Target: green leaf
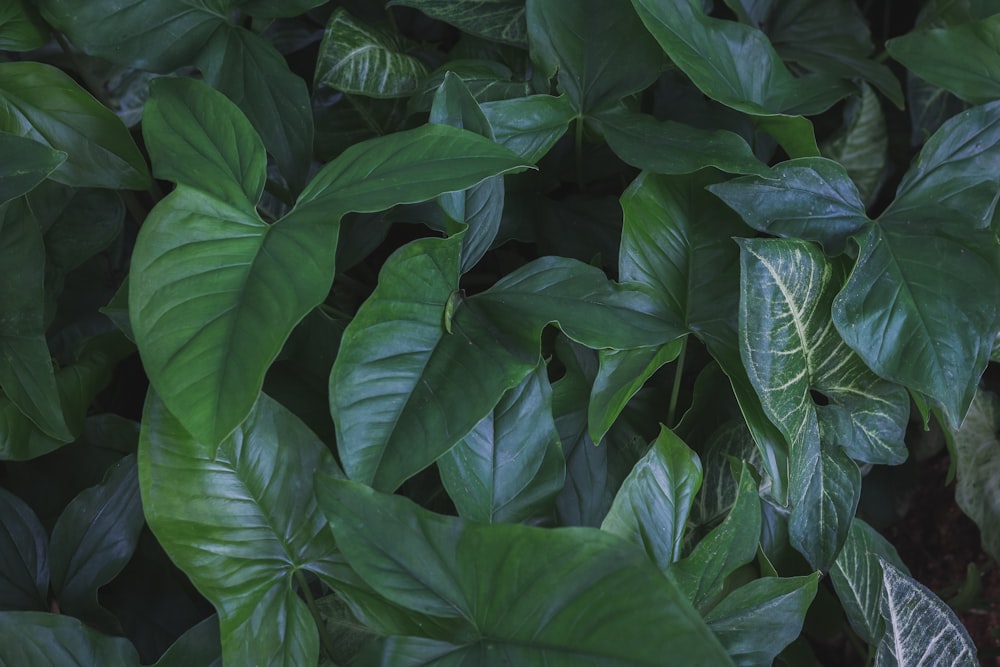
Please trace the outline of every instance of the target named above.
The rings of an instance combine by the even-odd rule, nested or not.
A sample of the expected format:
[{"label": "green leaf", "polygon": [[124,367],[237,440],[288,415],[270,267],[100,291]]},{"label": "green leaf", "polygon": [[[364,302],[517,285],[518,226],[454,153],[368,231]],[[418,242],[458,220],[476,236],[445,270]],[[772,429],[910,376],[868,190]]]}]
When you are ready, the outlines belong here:
[{"label": "green leaf", "polygon": [[860,77],[874,85],[899,108],[903,108],[903,92],[899,82],[888,67],[867,57],[873,49],[868,23],[859,8],[848,0],[834,0],[818,4],[808,0],[779,0],[775,2],[753,3],[757,7],[766,8],[766,12],[756,13],[750,17],[752,25],[762,26],[781,57],[812,70],[847,79]]},{"label": "green leaf", "polygon": [[219,621],[217,615],[212,615],[190,628],[177,638],[152,667],[222,667]]},{"label": "green leaf", "polygon": [[692,173],[706,167],[714,167],[724,172],[742,174],[767,174],[767,167],[757,159],[744,139],[735,133],[725,130],[706,130],[671,121],[657,121],[650,115],[616,109],[602,112],[599,116],[607,142],[614,152],[627,163],[638,168],[660,174],[681,174]]},{"label": "green leaf", "polygon": [[648,556],[665,573],[672,564],[680,559],[682,542],[689,513],[702,479],[702,466],[698,457],[680,438],[661,425],[660,435],[652,444],[649,451],[634,467],[620,488],[608,514],[601,526],[602,530],[618,535],[644,548]]},{"label": "green leaf", "polygon": [[294,17],[304,13],[313,8],[325,4],[326,0],[236,0],[235,3],[241,11],[255,18],[271,18]]},{"label": "green leaf", "polygon": [[343,8],[338,8],[331,16],[327,24],[317,61],[314,87],[327,86],[348,94],[357,94],[378,98],[405,97],[416,91],[419,81],[428,74],[428,68],[421,60],[405,52],[405,47],[400,38],[396,35],[366,24],[356,19]]},{"label": "green leaf", "polygon": [[7,398],[43,432],[51,438],[65,442],[72,440],[63,412],[45,333],[45,252],[41,229],[35,220],[24,214],[11,203],[0,205],[0,265],[6,267],[10,274],[0,285],[0,387]]},{"label": "green leaf", "polygon": [[43,46],[48,38],[48,32],[44,23],[40,20],[34,7],[23,0],[11,0],[0,7],[0,51],[29,51]]},{"label": "green leaf", "polygon": [[[886,41],[886,49],[892,57],[921,78],[952,93],[971,104],[983,104],[1000,99],[1000,15],[994,15],[974,22],[914,32]],[[975,63],[976,67],[968,67],[969,63]]]},{"label": "green leaf", "polygon": [[684,339],[679,339],[665,345],[627,350],[601,350],[599,354],[600,366],[591,391],[588,410],[588,427],[590,438],[595,442],[601,441],[630,400],[659,368],[677,358],[684,350]]},{"label": "green leaf", "polygon": [[[448,218],[448,228],[465,228],[461,257],[461,273],[465,273],[473,267],[489,249],[498,234],[502,218],[504,197],[504,184],[502,176],[494,176],[464,191],[446,193],[438,196],[438,202]],[[467,87],[457,76],[448,73],[435,96],[430,115],[430,122],[450,125],[474,132],[493,141],[493,132],[488,121]]]},{"label": "green leaf", "polygon": [[996,481],[1000,475],[1000,444],[996,435],[1000,429],[1000,418],[997,398],[994,394],[979,390],[960,429],[952,431],[954,461],[957,468],[956,501],[967,516],[974,520],[979,527],[983,550],[1000,561],[1000,493]]},{"label": "green leaf", "polygon": [[566,96],[532,95],[515,99],[481,103],[481,108],[492,128],[496,142],[524,158],[528,162],[535,163],[548,153],[555,144],[565,133],[575,113]]},{"label": "green leaf", "polygon": [[0,615],[0,664],[16,665],[26,667],[78,667],[85,658],[88,664],[127,667],[138,667],[140,663],[135,648],[127,639],[102,635],[86,626],[80,621],[69,616],[38,612],[2,611]]},{"label": "green leaf", "polygon": [[752,581],[730,593],[705,616],[705,620],[737,666],[751,667],[773,664],[776,657],[800,635],[807,610],[816,595],[819,573],[806,576],[784,578],[766,577]]},{"label": "green leaf", "polygon": [[23,610],[48,610],[49,571],[48,562],[48,537],[44,528],[31,508],[21,499],[0,487],[0,609]]},{"label": "green leaf", "polygon": [[883,592],[882,571],[879,559],[886,560],[905,574],[909,574],[893,546],[873,528],[855,517],[843,548],[830,570],[831,581],[852,628],[868,645],[876,645],[884,632],[884,624],[880,611],[880,601]]},{"label": "green leaf", "polygon": [[840,163],[858,188],[862,201],[869,205],[873,202],[884,179],[888,163],[888,136],[885,118],[878,97],[869,85],[862,84],[862,91],[860,96],[849,101],[845,111],[845,126],[841,132],[822,145],[823,155]]},{"label": "green leaf", "polygon": [[686,596],[700,612],[704,613],[718,602],[723,593],[726,578],[738,568],[752,560],[757,552],[761,531],[761,506],[756,483],[746,464],[742,464],[736,502],[727,517],[696,545],[691,554],[671,565],[667,571],[669,577],[677,583]]},{"label": "green leaf", "polygon": [[391,0],[386,6],[404,6],[416,8],[435,19],[446,22],[458,28],[465,33],[491,40],[523,48],[528,48],[524,0]]},{"label": "green leaf", "polygon": [[[135,349],[125,338],[117,334],[106,334],[88,340],[78,353],[76,362],[59,370],[55,376],[59,400],[72,437],[82,432],[88,409],[102,389],[110,382],[113,368],[124,358],[134,353]],[[67,442],[47,436],[7,398],[0,395],[0,460],[24,460],[36,458],[63,446]]]},{"label": "green leaf", "polygon": [[125,127],[115,115],[85,91],[65,73],[49,65],[26,61],[0,63],[0,131],[24,137],[66,154],[66,160],[50,174],[52,179],[69,185],[126,189],[146,189],[150,182],[145,161]]},{"label": "green leaf", "polygon": [[198,189],[230,205],[252,213],[263,192],[266,176],[266,156],[263,144],[244,114],[222,95],[203,83],[190,79],[162,77],[150,83],[150,95],[143,112],[143,132],[157,178]]},{"label": "green leaf", "polygon": [[139,496],[139,489],[135,458],[129,455],[109,469],[105,481],[78,494],[64,510],[53,528],[50,546],[50,566],[52,590],[61,611],[80,618],[92,618],[105,615],[98,602],[97,590],[118,575],[132,557],[145,522]]},{"label": "green leaf", "polygon": [[196,66],[210,85],[222,92],[241,108],[262,138],[293,191],[299,191],[306,180],[312,151],[313,123],[308,90],[304,81],[290,71],[283,57],[272,45],[253,33],[229,22],[231,1],[227,0],[204,0],[193,5],[185,0],[165,0],[154,5],[138,0],[97,0],[82,5],[74,0],[43,0],[41,10],[52,25],[66,34],[74,45],[85,52],[122,65],[166,74],[186,66]]},{"label": "green leaf", "polygon": [[928,589],[902,572],[885,559],[879,558],[883,573],[883,589],[879,607],[886,624],[885,634],[880,639],[875,657],[875,667],[888,667],[895,664],[904,667],[933,663],[953,665],[957,667],[973,667],[977,666],[976,649],[967,631],[951,609]]},{"label": "green leaf", "polygon": [[848,238],[859,231],[869,220],[857,188],[842,165],[825,158],[801,158],[780,163],[763,175],[746,176],[709,186],[709,190],[724,201],[753,228],[777,236],[802,238],[819,242],[829,254],[839,254],[844,250]]},{"label": "green leaf", "polygon": [[67,159],[65,152],[54,150],[41,142],[0,131],[0,153],[7,155],[16,155],[18,159],[7,161],[0,166],[0,206],[10,200],[27,193],[46,178]]},{"label": "green leaf", "polygon": [[[463,619],[471,634],[438,654],[453,652],[452,660],[439,664],[459,664],[461,658],[479,664],[488,651],[488,662],[507,661],[511,664],[592,665],[615,663],[659,666],[666,654],[683,664],[731,664],[720,646],[676,588],[649,563],[642,551],[616,537],[591,529],[548,530],[512,524],[481,525],[426,512],[405,498],[381,494],[357,483],[320,476],[317,480],[317,493],[338,545],[354,568],[381,594],[402,605],[439,616]],[[551,563],[560,563],[573,577],[552,576]],[[383,654],[390,658],[398,653],[391,641]],[[648,634],[649,623],[671,632]],[[428,648],[430,643],[417,640],[417,645]],[[385,664],[415,664],[396,660]]]},{"label": "green leaf", "polygon": [[299,420],[263,394],[238,431],[217,446],[196,441],[151,391],[144,411],[139,449],[139,477],[143,508],[149,525],[168,554],[219,612],[224,663],[242,664],[301,665],[317,663],[319,647],[316,625],[296,590],[302,571],[340,580],[344,569],[313,494],[309,491],[314,470],[336,468],[328,449]]},{"label": "green leaf", "polygon": [[497,173],[517,168],[520,164],[508,151],[470,133],[445,126],[428,126],[354,145],[316,175],[292,212],[271,226],[264,223],[254,211],[236,207],[183,184],[155,207],[142,227],[132,259],[129,311],[147,374],[166,404],[195,436],[206,442],[220,442],[242,421],[255,401],[266,371],[296,324],[327,296],[332,281],[339,219],[348,211],[378,211],[393,205],[429,199],[444,191],[465,188]]},{"label": "green leaf", "polygon": [[555,496],[564,487],[565,463],[551,410],[551,390],[543,362],[516,387],[508,391],[490,414],[481,421],[461,440],[437,461],[444,486],[463,519],[485,523],[513,523],[527,521],[550,514]]},{"label": "green leaf", "polygon": [[[815,245],[799,239],[740,240],[742,273],[740,316],[741,353],[765,411],[791,445],[792,542],[817,569],[828,569],[845,539],[860,493],[860,473],[848,456],[873,463],[899,464],[907,456],[903,438],[908,417],[908,398],[904,390],[875,376],[849,349],[831,325],[830,308],[838,282],[835,269]],[[813,390],[829,398],[829,405],[817,406],[812,397]]]},{"label": "green leaf", "polygon": [[623,97],[647,88],[658,76],[663,56],[656,43],[643,28],[634,11],[624,2],[605,2],[601,0],[526,0],[529,49],[533,62],[547,78],[557,73],[559,86],[579,116],[612,106]]}]

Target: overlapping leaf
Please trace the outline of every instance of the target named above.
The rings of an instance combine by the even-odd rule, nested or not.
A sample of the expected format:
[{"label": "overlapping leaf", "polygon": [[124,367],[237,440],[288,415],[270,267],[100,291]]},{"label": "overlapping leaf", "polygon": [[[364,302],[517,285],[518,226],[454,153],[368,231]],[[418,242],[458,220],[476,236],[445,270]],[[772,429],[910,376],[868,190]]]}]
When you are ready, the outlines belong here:
[{"label": "overlapping leaf", "polygon": [[858,188],[862,201],[869,204],[874,200],[885,176],[888,165],[888,135],[885,117],[878,97],[871,87],[863,84],[860,96],[848,102],[845,108],[845,127],[821,147],[823,155],[840,163]]},{"label": "overlapping leaf", "polygon": [[40,20],[34,7],[24,0],[13,0],[4,4],[0,11],[0,50],[9,51],[29,51],[43,46],[48,36],[44,23]]},{"label": "overlapping leaf", "polygon": [[994,394],[980,390],[976,395],[969,412],[960,429],[952,432],[953,445],[952,452],[957,481],[955,492],[956,501],[966,515],[978,524],[983,551],[1000,560],[1000,487],[995,483],[1000,473],[1000,443],[997,436],[999,421],[997,399]]},{"label": "overlapping leaf", "polygon": [[667,571],[672,563],[680,559],[682,542],[689,513],[702,479],[702,467],[698,456],[677,436],[665,428],[661,428],[661,433],[648,452],[636,465],[622,484],[607,516],[601,526],[602,530],[616,534],[642,547],[653,562],[663,571]]},{"label": "overlapping leaf", "polygon": [[[469,630],[467,637],[445,642],[429,642],[420,638],[396,637],[383,647],[384,664],[412,664],[417,651],[425,658],[450,656],[438,665],[508,661],[512,664],[597,665],[611,661],[636,665],[660,665],[666,654],[684,664],[731,664],[721,647],[677,589],[648,561],[641,550],[616,537],[591,529],[549,530],[509,524],[481,525],[427,512],[404,498],[381,494],[357,483],[318,476],[317,493],[338,545],[352,566],[381,594],[397,604],[434,615],[463,620]],[[550,577],[552,562],[574,573],[572,577]],[[648,634],[650,624],[670,628],[670,632]]]},{"label": "overlapping leaf", "polygon": [[[296,323],[325,298],[332,282],[339,220],[347,211],[377,211],[397,203],[423,200],[520,166],[510,153],[484,139],[451,127],[430,126],[356,145],[317,174],[291,213],[271,226],[263,223],[246,195],[258,194],[263,178],[260,145],[233,104],[204,86],[161,86],[153,93],[168,99],[169,122],[188,127],[174,144],[152,138],[153,160],[173,174],[184,170],[186,180],[152,211],[142,230],[133,257],[130,291],[130,316],[146,369],[163,400],[193,434],[205,442],[220,442],[248,413],[260,389],[264,374]],[[210,108],[236,132],[233,138],[200,133],[201,124],[189,108],[201,113]],[[207,170],[216,175],[208,193],[192,182]],[[168,121],[155,119],[165,107],[161,104],[150,109],[154,133]],[[187,159],[195,154],[206,156],[197,161]],[[232,204],[217,196],[233,198]]]},{"label": "overlapping leaf", "polygon": [[451,24],[466,33],[523,48],[527,47],[527,28],[525,18],[525,8],[523,0],[391,0],[387,6],[406,6],[418,9],[431,17]]},{"label": "overlapping leaf", "polygon": [[9,160],[0,166],[0,206],[12,199],[28,192],[48,176],[66,160],[66,153],[56,150],[37,141],[6,132],[0,132],[0,153],[7,155],[17,155],[17,160]]},{"label": "overlapping leaf", "polygon": [[115,115],[85,91],[65,73],[51,66],[36,62],[0,62],[0,131],[27,138],[66,154],[66,158],[51,174],[51,178],[67,185],[101,187],[119,189],[145,189],[150,184],[145,161],[125,127]]},{"label": "overlapping leaf", "polygon": [[563,488],[565,464],[552,414],[551,391],[543,362],[517,386],[506,393],[491,413],[477,424],[469,433],[437,461],[442,481],[462,518],[483,523],[522,522],[551,514],[555,496]]},{"label": "overlapping leaf", "polygon": [[85,625],[80,621],[69,616],[38,612],[1,611],[0,616],[0,664],[16,665],[26,667],[77,667],[82,659],[87,659],[93,664],[102,664],[126,667],[138,667],[140,663],[135,648],[126,638],[103,635]]},{"label": "overlapping leaf", "polygon": [[46,532],[34,512],[24,501],[4,489],[0,489],[0,608],[7,610],[31,610],[44,611],[48,609],[49,568],[48,563],[48,540]]},{"label": "overlapping leaf", "polygon": [[[840,275],[814,244],[799,239],[741,240],[741,281],[740,326],[741,353],[766,413],[786,437],[791,447],[792,540],[817,569],[828,569],[845,539],[860,492],[860,474],[847,455],[863,461],[896,464],[905,459],[906,450],[902,440],[908,415],[908,399],[904,390],[875,376],[858,356],[851,353],[832,325],[830,310]],[[830,405],[816,406],[811,395],[814,390],[828,397]]]},{"label": "overlapping leaf", "polygon": [[565,133],[575,113],[566,96],[531,95],[523,98],[482,103],[481,107],[492,127],[496,141],[528,161],[533,163],[542,158]]},{"label": "overlapping leaf", "polygon": [[311,491],[311,477],[316,470],[336,467],[326,447],[299,420],[263,394],[252,413],[239,429],[218,446],[195,440],[152,392],[145,407],[139,451],[139,476],[144,514],[163,547],[219,612],[224,661],[239,664],[300,665],[317,663],[319,647],[315,623],[296,592],[298,571],[307,571],[338,580],[348,576]]}]

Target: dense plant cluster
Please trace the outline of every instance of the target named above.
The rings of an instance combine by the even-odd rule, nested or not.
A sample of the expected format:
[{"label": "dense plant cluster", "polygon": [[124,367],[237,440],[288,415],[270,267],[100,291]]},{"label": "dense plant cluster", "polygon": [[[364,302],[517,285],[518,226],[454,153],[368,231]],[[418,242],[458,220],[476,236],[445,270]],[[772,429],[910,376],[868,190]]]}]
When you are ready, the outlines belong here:
[{"label": "dense plant cluster", "polygon": [[882,533],[878,472],[921,454],[906,433],[943,429],[964,511],[980,525],[985,551],[1000,558],[1000,462],[996,398],[979,387],[1000,330],[1000,49],[1000,15],[990,0],[931,1],[903,16],[846,0],[102,0],[9,0],[0,12],[0,664],[46,665],[836,665],[823,651],[835,645],[859,665],[977,665],[977,648],[949,605],[917,580]]}]

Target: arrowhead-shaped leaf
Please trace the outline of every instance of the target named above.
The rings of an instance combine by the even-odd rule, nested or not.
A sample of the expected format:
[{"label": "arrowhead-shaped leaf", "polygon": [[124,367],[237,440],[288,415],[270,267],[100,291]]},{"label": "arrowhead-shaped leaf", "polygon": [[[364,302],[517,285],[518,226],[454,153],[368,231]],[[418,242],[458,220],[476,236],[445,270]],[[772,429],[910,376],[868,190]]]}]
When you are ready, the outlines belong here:
[{"label": "arrowhead-shaped leaf", "polygon": [[[318,476],[317,493],[338,545],[354,568],[382,595],[400,605],[438,616],[463,619],[470,632],[467,639],[433,645],[438,655],[452,653],[450,665],[467,659],[481,665],[488,650],[487,662],[508,661],[512,664],[587,665],[607,664],[660,665],[667,654],[682,664],[732,664],[690,605],[639,549],[614,536],[592,529],[542,529],[513,524],[482,525],[430,513],[404,498],[382,494],[360,484]],[[558,561],[573,577],[554,576],[550,565]],[[415,642],[427,650],[431,643],[410,638],[398,640],[405,646]],[[385,649],[387,657],[397,655],[400,645],[391,641]],[[651,623],[671,631],[651,634],[645,631]]]},{"label": "arrowhead-shaped leaf", "polygon": [[492,127],[495,141],[532,163],[539,161],[565,133],[575,114],[566,96],[532,95],[515,99],[484,102],[481,107]]},{"label": "arrowhead-shaped leaf", "polygon": [[698,456],[680,438],[662,426],[660,435],[652,444],[649,451],[636,465],[622,484],[607,516],[601,526],[602,530],[616,534],[642,547],[653,562],[665,573],[673,563],[680,559],[682,542],[689,514],[702,480],[702,467]]}]

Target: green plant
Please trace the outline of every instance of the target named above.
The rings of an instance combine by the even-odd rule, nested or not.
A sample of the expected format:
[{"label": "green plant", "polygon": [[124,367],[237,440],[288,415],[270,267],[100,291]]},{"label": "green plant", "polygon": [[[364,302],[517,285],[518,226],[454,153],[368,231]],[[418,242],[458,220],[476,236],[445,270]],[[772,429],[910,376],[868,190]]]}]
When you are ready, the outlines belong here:
[{"label": "green plant", "polygon": [[929,2],[912,31],[885,44],[897,67],[873,57],[867,10],[845,0],[724,1],[707,14],[698,0],[394,0],[386,5],[355,0],[13,0],[0,11],[0,459],[0,663],[23,665],[367,665],[715,665],[820,664],[809,642],[837,635],[871,665],[975,664],[976,647],[951,609],[918,581],[858,508],[869,470],[907,460],[907,423],[944,424],[960,481],[960,499],[997,559],[997,438],[992,398],[977,390],[1000,330],[1000,260],[994,219],[1000,184],[1000,54],[990,2]]}]

